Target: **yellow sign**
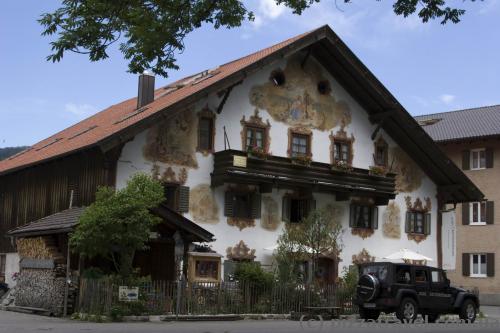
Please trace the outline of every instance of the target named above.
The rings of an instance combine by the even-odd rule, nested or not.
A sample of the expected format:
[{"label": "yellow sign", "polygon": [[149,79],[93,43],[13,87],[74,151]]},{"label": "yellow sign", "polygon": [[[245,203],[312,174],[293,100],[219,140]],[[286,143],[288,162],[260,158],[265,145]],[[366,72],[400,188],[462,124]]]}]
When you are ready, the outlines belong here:
[{"label": "yellow sign", "polygon": [[237,167],[241,167],[246,168],[247,164],[247,157],[245,156],[235,156],[237,155],[233,156],[233,166]]}]

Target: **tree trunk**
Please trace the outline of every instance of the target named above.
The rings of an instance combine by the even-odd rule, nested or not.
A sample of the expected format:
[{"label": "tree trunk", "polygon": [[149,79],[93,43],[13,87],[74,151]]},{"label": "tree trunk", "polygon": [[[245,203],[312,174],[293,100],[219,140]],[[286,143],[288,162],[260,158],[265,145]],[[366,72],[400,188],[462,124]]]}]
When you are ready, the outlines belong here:
[{"label": "tree trunk", "polygon": [[130,277],[132,273],[133,269],[133,261],[135,253],[135,249],[122,249],[121,253],[120,254],[120,275],[125,279]]}]

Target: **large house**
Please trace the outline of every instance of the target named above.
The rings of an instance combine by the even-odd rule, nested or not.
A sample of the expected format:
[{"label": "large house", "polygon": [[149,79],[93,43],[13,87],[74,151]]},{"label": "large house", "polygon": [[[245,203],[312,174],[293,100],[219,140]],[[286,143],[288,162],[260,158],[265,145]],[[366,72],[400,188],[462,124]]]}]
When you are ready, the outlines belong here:
[{"label": "large house", "polygon": [[[91,204],[97,186],[104,184],[121,188],[133,174],[143,171],[163,181],[169,210],[205,229],[217,239],[211,245],[215,253],[190,252],[189,265],[190,278],[216,282],[232,271],[234,262],[253,259],[264,265],[272,265],[277,239],[286,223],[299,223],[313,208],[322,208],[343,225],[343,248],[339,255],[324,256],[314,279],[333,282],[341,269],[355,263],[379,259],[402,248],[408,248],[435,259],[430,264],[438,266],[442,263],[441,210],[446,204],[481,201],[484,195],[441,151],[429,136],[329,27],[325,26],[227,63],[154,90],[154,77],[144,74],[140,76],[138,97],[116,104],[0,163],[0,249],[8,263],[18,261],[15,244],[5,233],[14,237],[23,225],[67,209],[70,201],[76,207]],[[170,261],[157,260],[155,266],[170,265]],[[10,263],[8,269],[18,269]]]},{"label": "large house", "polygon": [[482,304],[500,305],[500,285],[496,271],[500,265],[500,210],[494,206],[500,202],[500,135],[500,105],[470,109],[426,115],[415,117],[426,131],[454,163],[463,170],[466,174],[486,196],[486,201],[471,202],[459,205],[456,210],[456,218],[457,254],[453,269],[448,274],[454,283],[470,288],[474,287],[479,289]]}]

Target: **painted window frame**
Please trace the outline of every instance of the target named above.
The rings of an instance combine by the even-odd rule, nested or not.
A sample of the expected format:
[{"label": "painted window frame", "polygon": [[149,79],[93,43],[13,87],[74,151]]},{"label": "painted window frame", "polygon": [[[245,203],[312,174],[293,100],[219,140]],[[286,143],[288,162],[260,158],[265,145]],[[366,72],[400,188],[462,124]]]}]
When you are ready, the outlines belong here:
[{"label": "painted window frame", "polygon": [[[487,255],[486,253],[471,253],[470,256],[470,277],[479,278],[484,278],[488,277],[487,272],[488,272]],[[474,273],[474,257],[478,257],[478,273]],[[482,272],[481,265],[481,257],[484,256],[484,264],[485,270],[486,271]]]},{"label": "painted window frame", "polygon": [[[312,155],[311,152],[311,144],[312,138],[311,134],[307,133],[303,133],[295,132],[292,131],[290,134],[290,151],[289,153],[291,158],[293,158],[305,156],[309,157]],[[303,153],[299,151],[294,151],[294,147],[298,146],[297,145],[293,143],[295,138],[300,139],[305,139],[305,153]]]},{"label": "painted window frame", "polygon": [[244,151],[248,151],[249,147],[248,138],[249,140],[248,133],[250,131],[252,131],[252,139],[250,143],[253,146],[255,146],[255,135],[258,131],[262,133],[262,140],[261,138],[262,145],[258,147],[267,153],[267,149],[268,131],[266,127],[257,125],[255,124],[245,124],[244,127],[244,141],[245,145],[244,147]]},{"label": "painted window frame", "polygon": [[[482,226],[487,224],[487,204],[486,200],[481,202],[475,202],[469,203],[469,225]],[[474,220],[474,206],[478,207],[477,211],[477,215],[479,220],[477,221]],[[484,221],[483,218],[483,214],[484,216]]]},{"label": "painted window frame", "polygon": [[[470,152],[470,162],[469,160],[470,166],[470,170],[482,170],[486,169],[486,148],[478,148],[474,149],[471,149]],[[474,166],[474,154],[477,153],[477,167]],[[484,164],[485,165],[481,166],[481,153],[483,153],[483,158]]]}]

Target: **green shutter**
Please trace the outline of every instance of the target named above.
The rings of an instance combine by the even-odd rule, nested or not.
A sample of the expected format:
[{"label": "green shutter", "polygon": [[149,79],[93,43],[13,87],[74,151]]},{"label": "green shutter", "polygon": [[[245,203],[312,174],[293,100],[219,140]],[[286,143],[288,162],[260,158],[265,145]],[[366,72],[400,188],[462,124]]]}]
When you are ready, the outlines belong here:
[{"label": "green shutter", "polygon": [[261,217],[261,195],[258,193],[253,193],[251,196],[251,218],[256,219],[260,219]]},{"label": "green shutter", "polygon": [[470,223],[470,214],[469,210],[470,208],[470,204],[465,202],[466,203],[462,203],[462,225],[469,225]]},{"label": "green shutter", "polygon": [[495,263],[495,254],[493,253],[488,253],[486,254],[487,272],[487,276],[490,277],[494,277]]},{"label": "green shutter", "polygon": [[486,148],[485,151],[486,164],[486,168],[493,168],[494,160],[494,156],[493,149],[491,148]]},{"label": "green shutter", "polygon": [[285,195],[282,200],[282,220],[285,222],[290,222],[290,206],[291,208],[290,201],[290,197]]},{"label": "green shutter", "polygon": [[355,218],[356,212],[356,206],[355,204],[351,204],[350,207],[350,214],[349,225],[351,228],[355,228],[356,224]]},{"label": "green shutter", "polygon": [[411,217],[412,213],[408,211],[406,212],[405,225],[405,232],[407,233],[411,233],[411,229],[410,225]]},{"label": "green shutter", "polygon": [[470,254],[468,253],[463,253],[462,256],[462,272],[463,276],[470,276]]},{"label": "green shutter", "polygon": [[494,202],[492,201],[488,201],[486,204],[486,223],[489,224],[494,224]]},{"label": "green shutter", "polygon": [[371,210],[372,218],[371,225],[373,229],[378,229],[378,208],[379,207],[376,206],[372,207],[372,212]]},{"label": "green shutter", "polygon": [[424,215],[424,234],[426,235],[430,235],[431,233],[431,213],[427,213],[425,214]]},{"label": "green shutter", "polygon": [[229,191],[225,192],[224,213],[226,217],[233,217],[234,213],[233,208],[233,192]]},{"label": "green shutter", "polygon": [[181,213],[187,213],[189,210],[189,191],[190,191],[189,187],[185,186],[180,186],[179,189],[179,197],[178,212]]},{"label": "green shutter", "polygon": [[470,170],[470,150],[466,150],[462,151],[462,169],[465,170]]}]

